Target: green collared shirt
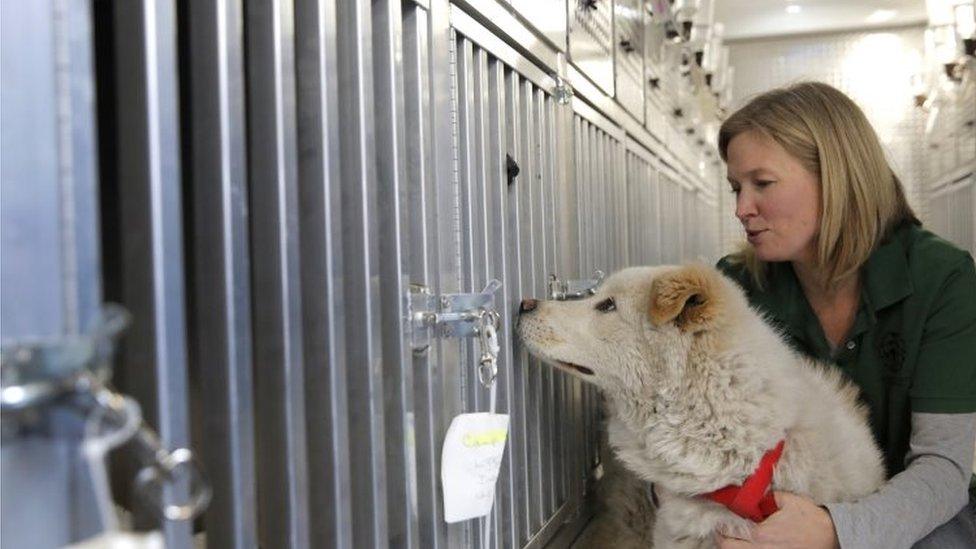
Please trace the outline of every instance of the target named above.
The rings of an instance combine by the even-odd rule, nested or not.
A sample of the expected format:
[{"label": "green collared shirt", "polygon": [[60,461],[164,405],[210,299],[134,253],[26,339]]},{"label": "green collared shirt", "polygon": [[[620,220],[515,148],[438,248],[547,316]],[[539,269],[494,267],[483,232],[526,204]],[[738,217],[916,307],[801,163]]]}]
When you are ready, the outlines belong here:
[{"label": "green collared shirt", "polygon": [[789,262],[768,264],[765,288],[760,290],[742,264],[725,257],[717,266],[744,288],[752,305],[768,314],[771,321],[780,328],[794,348],[818,360],[833,363],[861,388],[863,399],[869,407],[872,431],[885,454],[888,475],[892,476],[903,470],[909,443],[912,412],[957,413],[976,412],[976,269],[971,255],[914,224],[904,224],[874,251],[862,269],[861,300],[852,329],[833,354],[816,316],[803,293]]}]

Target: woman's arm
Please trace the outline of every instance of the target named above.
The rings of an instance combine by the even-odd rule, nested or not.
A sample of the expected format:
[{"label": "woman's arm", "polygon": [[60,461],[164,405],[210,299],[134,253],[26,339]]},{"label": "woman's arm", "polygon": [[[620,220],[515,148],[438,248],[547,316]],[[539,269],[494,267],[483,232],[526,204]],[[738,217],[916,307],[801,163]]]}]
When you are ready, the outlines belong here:
[{"label": "woman's arm", "polygon": [[891,479],[876,493],[853,503],[836,503],[827,505],[842,549],[887,547],[886,548],[910,547],[937,527],[953,518],[968,501],[968,488],[973,469],[974,449],[976,442],[976,413],[958,414],[913,413],[909,452],[906,456],[906,469]]}]

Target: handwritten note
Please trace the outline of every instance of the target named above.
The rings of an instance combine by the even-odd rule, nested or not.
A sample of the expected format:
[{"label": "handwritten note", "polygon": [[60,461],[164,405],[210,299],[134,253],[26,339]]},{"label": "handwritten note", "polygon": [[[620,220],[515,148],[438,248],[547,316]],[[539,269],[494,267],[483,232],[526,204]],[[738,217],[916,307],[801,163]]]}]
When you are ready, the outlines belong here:
[{"label": "handwritten note", "polygon": [[488,515],[493,504],[496,483],[503,457],[509,422],[508,414],[472,413],[460,415],[454,418],[447,432],[443,446],[441,475],[444,493],[445,522],[452,523]]}]

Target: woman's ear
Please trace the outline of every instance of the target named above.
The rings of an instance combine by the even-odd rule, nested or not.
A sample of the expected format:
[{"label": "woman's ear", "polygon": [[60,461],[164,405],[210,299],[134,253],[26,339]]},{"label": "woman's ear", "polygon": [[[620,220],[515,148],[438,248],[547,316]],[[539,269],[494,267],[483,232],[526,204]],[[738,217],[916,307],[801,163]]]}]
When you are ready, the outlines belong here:
[{"label": "woman's ear", "polygon": [[651,321],[656,327],[673,321],[681,331],[694,333],[706,330],[714,326],[722,305],[721,292],[721,274],[714,269],[701,265],[691,265],[676,269],[657,278],[652,282],[649,315]]}]

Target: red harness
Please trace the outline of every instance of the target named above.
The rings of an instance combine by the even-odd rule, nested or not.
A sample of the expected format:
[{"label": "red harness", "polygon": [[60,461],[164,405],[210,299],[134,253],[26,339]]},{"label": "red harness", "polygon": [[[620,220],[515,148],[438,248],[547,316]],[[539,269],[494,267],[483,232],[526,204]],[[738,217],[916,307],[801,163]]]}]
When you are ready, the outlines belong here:
[{"label": "red harness", "polygon": [[781,440],[774,449],[766,452],[754,473],[746,479],[741,486],[731,485],[701,496],[723,505],[736,514],[755,522],[760,522],[778,510],[773,493],[769,489],[772,479],[773,469],[781,457],[786,440]]}]

